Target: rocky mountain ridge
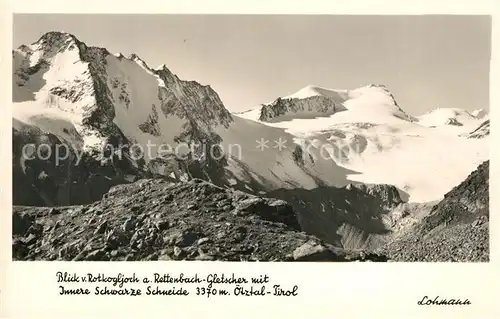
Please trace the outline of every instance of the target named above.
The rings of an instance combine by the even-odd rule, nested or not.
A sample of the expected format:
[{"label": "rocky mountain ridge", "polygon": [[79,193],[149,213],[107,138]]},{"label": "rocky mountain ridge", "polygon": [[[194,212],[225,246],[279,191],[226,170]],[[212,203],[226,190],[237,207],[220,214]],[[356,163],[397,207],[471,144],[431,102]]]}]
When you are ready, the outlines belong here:
[{"label": "rocky mountain ridge", "polygon": [[411,121],[415,120],[401,109],[394,96],[385,85],[370,84],[362,87],[350,90],[337,90],[322,88],[310,85],[289,96],[279,97],[271,103],[261,105],[258,109],[258,116],[256,120],[264,122],[269,122],[284,121],[292,119],[305,119],[319,117],[327,117],[339,112],[357,108],[356,104],[361,100],[371,100],[375,103],[383,103],[394,109],[393,115],[404,120]]},{"label": "rocky mountain ridge", "polygon": [[467,261],[482,262],[489,261],[489,161],[486,161],[470,174],[466,180],[447,193],[444,199],[435,205],[426,217],[378,251],[383,253],[391,259],[398,261]]},{"label": "rocky mountain ridge", "polygon": [[487,137],[490,133],[490,121],[489,119],[485,121],[478,127],[473,131],[469,133],[462,135],[467,138],[472,138],[479,139]]}]

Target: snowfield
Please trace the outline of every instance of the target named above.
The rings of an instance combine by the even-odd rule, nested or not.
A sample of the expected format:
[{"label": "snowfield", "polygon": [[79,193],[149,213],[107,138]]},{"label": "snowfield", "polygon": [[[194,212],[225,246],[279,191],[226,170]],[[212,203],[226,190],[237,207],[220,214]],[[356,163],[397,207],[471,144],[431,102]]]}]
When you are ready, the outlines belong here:
[{"label": "snowfield", "polygon": [[[390,93],[384,87],[368,86],[347,92],[348,98],[343,104],[347,110],[325,117],[319,117],[312,119],[297,119],[271,123],[259,122],[266,125],[282,129],[295,137],[295,141],[309,140],[320,150],[324,158],[328,157],[338,165],[355,172],[347,175],[347,179],[356,182],[390,184],[396,186],[410,202],[428,202],[442,199],[443,195],[466,178],[481,163],[489,158],[489,138],[473,139],[464,138],[461,134],[472,132],[483,123],[485,114],[479,118],[464,110],[456,109],[438,109],[415,118],[407,114],[398,107]],[[258,108],[236,115],[257,121]],[[317,93],[308,86],[294,95],[304,98]],[[454,125],[457,121],[460,125]]]},{"label": "snowfield", "polygon": [[[220,128],[216,131],[223,139],[221,145],[225,152],[231,158],[229,169],[235,178],[251,185],[256,183],[263,186],[266,190],[281,188],[299,188],[312,189],[322,184],[332,186],[342,186],[348,183],[346,176],[350,171],[339,166],[334,162],[328,159],[324,159],[316,148],[309,148],[309,153],[301,157],[305,165],[298,165],[294,160],[293,153],[295,149],[294,136],[281,129],[268,126],[245,119],[233,116],[234,123],[228,128]],[[286,147],[280,148],[277,142],[281,139]],[[263,148],[258,147],[261,139],[265,142]]]}]

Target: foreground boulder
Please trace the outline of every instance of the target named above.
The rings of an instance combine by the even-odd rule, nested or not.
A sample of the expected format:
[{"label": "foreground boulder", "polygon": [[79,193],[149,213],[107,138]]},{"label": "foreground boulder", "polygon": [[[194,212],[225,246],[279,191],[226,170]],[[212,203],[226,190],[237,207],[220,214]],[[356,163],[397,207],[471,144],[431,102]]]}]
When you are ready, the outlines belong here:
[{"label": "foreground boulder", "polygon": [[315,237],[302,232],[295,213],[291,206],[285,201],[258,197],[241,192],[222,188],[198,179],[188,182],[172,183],[162,179],[150,179],[112,187],[102,200],[89,205],[52,208],[14,206],[13,211],[13,258],[19,260],[197,260],[252,261],[332,261],[385,260],[385,257],[361,252],[351,252],[328,244]]}]

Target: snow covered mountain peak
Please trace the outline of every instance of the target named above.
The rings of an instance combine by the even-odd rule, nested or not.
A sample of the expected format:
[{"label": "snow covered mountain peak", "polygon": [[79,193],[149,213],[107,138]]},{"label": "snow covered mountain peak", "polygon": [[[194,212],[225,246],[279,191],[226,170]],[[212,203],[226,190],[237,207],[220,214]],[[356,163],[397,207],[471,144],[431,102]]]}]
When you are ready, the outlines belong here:
[{"label": "snow covered mountain peak", "polygon": [[292,98],[302,99],[311,97],[315,96],[338,97],[346,94],[348,90],[335,90],[322,87],[315,85],[308,85],[296,92],[290,95],[283,97],[283,99]]},{"label": "snow covered mountain peak", "polygon": [[348,122],[383,122],[395,118],[398,120],[411,121],[415,120],[401,109],[395,99],[393,94],[389,91],[385,85],[370,84],[352,90],[340,89],[330,89],[314,85],[309,85],[290,95],[277,98],[274,102],[262,105],[257,109],[252,110],[240,113],[239,116],[264,122],[279,122],[302,119],[312,119],[320,117],[334,117],[337,119],[344,118]]},{"label": "snow covered mountain peak", "polygon": [[64,43],[68,44],[69,43],[77,43],[79,42],[77,38],[72,34],[65,32],[55,31],[51,31],[42,35],[37,42],[33,44],[43,45],[47,47],[57,47]]},{"label": "snow covered mountain peak", "polygon": [[[233,119],[215,91],[194,81],[182,81],[165,67],[160,70],[154,70],[136,54],[132,54],[127,58],[120,54],[114,55],[104,48],[88,46],[71,34],[62,32],[48,32],[32,45],[21,47],[13,52],[13,84],[14,117],[21,122],[40,126],[40,123],[32,123],[49,116],[67,123],[65,126],[77,131],[85,147],[98,147],[112,136],[121,140],[125,138],[132,142],[148,139],[147,135],[169,137],[164,143],[177,138],[194,138],[190,132],[197,132],[196,135],[210,136],[211,130],[220,125],[227,126]],[[177,131],[175,136],[170,132],[174,127]]]},{"label": "snow covered mountain peak", "polygon": [[144,61],[136,54],[134,53],[131,53],[129,57],[129,59],[134,60]]},{"label": "snow covered mountain peak", "polygon": [[129,60],[131,60],[137,63],[148,70],[148,71],[152,71],[153,69],[149,67],[149,65],[140,57],[135,53],[131,53],[129,57]]},{"label": "snow covered mountain peak", "polygon": [[164,64],[162,64],[156,68],[154,69],[157,71],[164,70],[168,70],[167,66],[163,63]]},{"label": "snow covered mountain peak", "polygon": [[387,117],[392,117],[406,121],[413,121],[414,119],[400,108],[393,94],[385,85],[374,84],[364,86],[348,91],[348,99],[344,102],[344,106],[352,113],[356,113],[356,116],[365,118],[370,117],[378,118]]},{"label": "snow covered mountain peak", "polygon": [[[29,52],[38,57],[45,59],[50,59],[59,54],[66,53],[67,51],[72,52],[75,54],[79,54],[82,60],[86,59],[80,55],[87,53],[85,52],[88,50],[97,49],[106,55],[110,54],[107,50],[103,48],[87,47],[87,45],[79,40],[76,36],[70,33],[57,31],[51,31],[44,34],[35,42],[28,46],[22,45],[18,50],[18,52],[22,46],[24,48],[23,52]],[[26,47],[30,48],[26,51]]]},{"label": "snow covered mountain peak", "polygon": [[15,69],[19,66],[15,64],[21,59],[25,58],[29,59],[29,66],[32,67],[36,65],[41,61],[50,60],[59,54],[69,51],[73,52],[78,55],[79,50],[85,46],[84,44],[77,40],[75,36],[69,33],[52,31],[53,32],[48,32],[43,35],[35,42],[29,45],[24,44],[13,50],[14,63],[13,68]]}]

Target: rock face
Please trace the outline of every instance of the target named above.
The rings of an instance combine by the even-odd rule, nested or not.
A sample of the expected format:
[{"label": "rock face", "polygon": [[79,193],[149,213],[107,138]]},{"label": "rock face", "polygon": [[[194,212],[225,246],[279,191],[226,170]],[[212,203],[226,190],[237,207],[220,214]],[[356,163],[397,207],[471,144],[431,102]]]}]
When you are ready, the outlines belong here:
[{"label": "rock face", "polygon": [[470,114],[479,119],[483,119],[487,117],[489,117],[489,112],[487,110],[481,109],[477,109],[473,111]]},{"label": "rock face", "polygon": [[478,127],[478,128],[473,131],[469,133],[464,135],[464,137],[468,138],[472,138],[479,139],[489,136],[490,132],[490,121],[489,119],[485,121]]},{"label": "rock face", "polygon": [[463,126],[464,125],[457,120],[458,119],[453,118],[449,118],[449,120],[448,118],[444,124],[447,125],[459,126]]},{"label": "rock face", "polygon": [[294,98],[278,98],[273,103],[261,106],[259,121],[270,122],[284,119],[287,115],[291,115],[294,118],[324,116],[332,115],[337,112],[345,110],[345,107],[340,103],[344,101],[340,97],[336,98],[333,98],[329,96],[313,96],[302,99]]},{"label": "rock face", "polygon": [[90,205],[53,208],[13,207],[13,258],[17,260],[209,260],[242,261],[345,261],[365,260],[382,261],[386,258],[381,255],[349,251],[326,243],[316,237],[302,232],[295,213],[289,204],[281,200],[257,197],[241,192],[224,189],[198,179],[189,182],[173,183],[160,179],[150,179],[112,187],[102,200]]},{"label": "rock face", "polygon": [[[74,151],[61,137],[51,133],[44,132],[32,125],[23,124],[13,129],[13,205],[50,206],[88,203],[98,200],[114,185],[132,182],[137,179],[152,175],[132,164],[127,158],[116,156],[109,156],[109,160],[101,160],[98,155],[94,157],[87,153],[82,153],[82,157],[78,159]],[[43,154],[43,160],[35,156],[23,156],[23,148],[30,144],[32,149],[46,150],[48,158]],[[57,159],[57,151],[66,156]]]},{"label": "rock face", "polygon": [[[158,175],[186,175],[190,165],[204,167],[203,175],[215,180],[225,163],[225,158],[201,158],[199,148],[193,147],[184,159],[185,165],[183,171],[165,171],[164,166],[177,167],[173,159],[166,159],[163,167],[150,170],[149,161],[158,157],[156,153],[139,158],[130,148],[135,144],[153,143],[157,147],[163,144],[171,146],[181,143],[188,145],[204,143],[207,148],[220,142],[221,138],[212,130],[216,127],[227,127],[232,121],[232,117],[214,90],[197,82],[181,80],[164,66],[157,70],[149,67],[136,55],[127,58],[110,54],[106,49],[88,46],[71,34],[59,32],[48,32],[30,46],[23,46],[13,51],[13,96],[14,108],[13,133],[13,158],[15,168],[14,181],[14,203],[24,205],[58,205],[87,203],[100,198],[113,185],[140,178]],[[48,159],[35,158],[27,163],[21,151],[25,145],[33,143],[37,147],[45,141],[53,152],[58,147],[71,150],[72,159],[63,159],[64,164],[55,168],[54,158]],[[83,153],[85,165],[73,165],[77,153]],[[48,176],[42,184],[39,175]],[[93,194],[79,195],[80,191]],[[89,174],[98,178],[86,178]],[[63,195],[64,192],[78,195]]]},{"label": "rock face", "polygon": [[378,185],[350,184],[343,188],[329,187],[320,187],[312,190],[296,189],[290,190],[282,189],[270,192],[266,196],[279,198],[289,202],[298,214],[298,219],[302,229],[332,244],[348,249],[370,249],[379,246],[383,236],[390,234],[391,230],[384,220],[399,205],[403,203],[398,191],[393,185]]},{"label": "rock face", "polygon": [[[208,86],[204,86],[194,81],[185,81],[181,80],[163,65],[160,69],[152,69],[136,55],[132,54],[129,58],[114,56],[104,48],[90,47],[80,41],[73,35],[61,32],[48,32],[32,45],[23,47],[14,51],[13,76],[16,84],[13,89],[14,101],[26,99],[23,88],[32,89],[34,84],[34,78],[49,72],[51,68],[62,66],[68,68],[63,58],[81,65],[81,69],[75,70],[69,70],[64,74],[52,71],[55,81],[42,83],[43,89],[49,91],[50,95],[60,97],[74,103],[79,101],[85,103],[87,107],[80,110],[85,123],[96,129],[103,129],[108,126],[108,131],[114,131],[113,122],[117,112],[113,106],[118,102],[132,108],[133,97],[130,86],[112,67],[130,67],[124,71],[134,71],[131,65],[135,68],[141,68],[157,79],[160,85],[155,88],[159,97],[159,108],[165,113],[205,124],[205,129],[211,125],[222,124],[226,125],[231,122],[231,115],[223,105],[217,93]],[[75,77],[63,79],[63,75],[71,75]],[[66,105],[59,104],[59,108]],[[83,101],[84,96],[87,100]]]},{"label": "rock face", "polygon": [[396,261],[473,261],[489,261],[489,160],[480,165],[466,180],[446,194],[444,199],[433,207],[429,215],[425,217],[404,235],[394,240],[381,250]]}]

